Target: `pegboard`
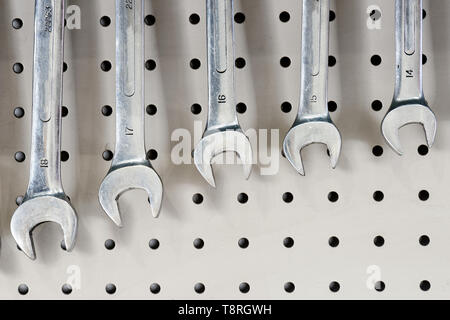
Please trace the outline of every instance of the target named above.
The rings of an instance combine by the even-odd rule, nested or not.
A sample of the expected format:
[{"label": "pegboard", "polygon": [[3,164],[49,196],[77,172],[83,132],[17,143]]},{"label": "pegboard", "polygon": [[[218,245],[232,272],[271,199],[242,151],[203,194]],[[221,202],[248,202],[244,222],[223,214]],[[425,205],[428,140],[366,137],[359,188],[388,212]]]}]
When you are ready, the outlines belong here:
[{"label": "pegboard", "polygon": [[[98,188],[109,168],[115,140],[115,6],[113,0],[68,0],[68,16],[80,9],[80,29],[66,29],[62,143],[63,156],[62,171],[63,185],[79,215],[79,230],[75,249],[70,254],[61,248],[62,233],[57,225],[49,223],[37,227],[34,232],[37,260],[33,262],[18,250],[9,230],[10,220],[27,185],[31,133],[33,27],[34,0],[1,0],[0,25],[0,122],[0,199],[1,203],[0,298],[7,299],[338,299],[447,298],[450,293],[450,234],[449,171],[445,161],[450,158],[449,91],[450,40],[447,33],[449,28],[450,2],[444,0],[424,1],[424,91],[430,105],[437,115],[438,129],[435,145],[428,151],[420,126],[411,125],[400,130],[405,155],[398,157],[385,143],[378,128],[393,96],[395,55],[393,0],[331,0],[329,94],[331,116],[344,137],[339,167],[331,170],[325,147],[313,144],[302,152],[307,176],[298,175],[281,153],[282,140],[294,120],[299,100],[300,74],[301,0],[235,0],[236,100],[239,120],[243,129],[267,129],[268,139],[260,138],[257,143],[269,144],[273,160],[280,164],[275,174],[262,174],[268,165],[260,155],[249,180],[244,180],[240,165],[214,165],[217,186],[214,190],[203,180],[193,164],[176,165],[171,160],[171,151],[178,143],[170,138],[177,129],[187,129],[195,138],[189,142],[192,150],[200,138],[207,115],[206,35],[205,0],[146,0],[145,38],[146,42],[146,149],[164,184],[164,200],[160,218],[151,218],[145,191],[129,191],[120,198],[124,227],[119,230],[103,212],[98,202]],[[375,289],[369,285],[382,280]]]}]

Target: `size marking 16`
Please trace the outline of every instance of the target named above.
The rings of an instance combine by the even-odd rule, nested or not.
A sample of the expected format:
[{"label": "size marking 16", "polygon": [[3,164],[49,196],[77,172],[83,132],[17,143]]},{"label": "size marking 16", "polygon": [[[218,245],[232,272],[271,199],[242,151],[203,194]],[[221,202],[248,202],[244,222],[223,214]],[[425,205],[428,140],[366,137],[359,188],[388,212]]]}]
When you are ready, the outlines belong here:
[{"label": "size marking 16", "polygon": [[227,102],[227,99],[225,95],[219,95],[218,98],[218,103],[223,104]]}]

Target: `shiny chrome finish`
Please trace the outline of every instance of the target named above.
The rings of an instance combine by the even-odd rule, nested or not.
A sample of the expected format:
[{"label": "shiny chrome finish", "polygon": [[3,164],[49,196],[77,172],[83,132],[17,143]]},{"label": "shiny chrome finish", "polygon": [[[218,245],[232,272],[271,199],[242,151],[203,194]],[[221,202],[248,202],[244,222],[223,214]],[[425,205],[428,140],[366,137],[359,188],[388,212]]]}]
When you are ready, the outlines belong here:
[{"label": "shiny chrome finish", "polygon": [[242,131],[237,118],[235,104],[234,61],[234,38],[233,15],[233,0],[206,0],[207,14],[208,85],[209,101],[209,109],[207,125],[203,137],[194,150],[194,162],[198,170],[209,184],[215,187],[215,180],[211,165],[212,158],[224,152],[235,152],[239,157],[243,165],[245,179],[249,178],[252,167],[252,154],[250,142]]},{"label": "shiny chrome finish", "polygon": [[116,0],[116,140],[115,153],[110,170],[100,186],[99,193],[99,200],[104,212],[119,226],[123,226],[117,201],[121,194],[131,189],[144,189],[148,194],[153,217],[158,217],[160,212],[163,194],[163,186],[160,178],[146,158],[144,135],[144,33],[143,25],[144,17],[144,0]]},{"label": "shiny chrome finish", "polygon": [[11,232],[21,250],[31,259],[35,260],[35,252],[31,233],[36,226],[45,222],[57,222],[63,230],[66,249],[70,251],[75,243],[77,228],[77,215],[63,189],[61,181],[61,169],[60,164],[62,85],[63,52],[64,44],[64,0],[35,0],[35,30],[34,53],[33,92],[32,142],[30,165],[30,180],[23,202],[15,212],[11,222]]},{"label": "shiny chrome finish", "polygon": [[422,68],[422,0],[395,0],[396,44],[396,77],[394,97],[390,107],[382,122],[381,128],[383,136],[394,151],[400,155],[403,153],[399,137],[399,129],[405,125],[414,123],[421,124],[424,129],[428,146],[431,147],[434,141],[436,132],[436,117],[428,105],[423,93]]},{"label": "shiny chrome finish", "polygon": [[304,170],[301,155],[301,150],[308,145],[315,143],[321,143],[327,145],[330,154],[331,164],[335,169],[341,150],[341,135],[331,119],[328,110],[327,81],[328,74],[329,20],[329,0],[303,0],[302,29],[302,59],[300,104],[297,116],[293,125],[286,136],[283,145],[284,154],[299,174],[304,175]]}]

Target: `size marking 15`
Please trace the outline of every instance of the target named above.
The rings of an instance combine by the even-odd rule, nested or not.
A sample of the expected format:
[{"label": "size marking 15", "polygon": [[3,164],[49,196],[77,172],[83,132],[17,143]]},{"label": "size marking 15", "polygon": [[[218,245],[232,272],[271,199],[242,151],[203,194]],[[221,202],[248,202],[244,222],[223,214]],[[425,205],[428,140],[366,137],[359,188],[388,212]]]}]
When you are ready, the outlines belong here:
[{"label": "size marking 15", "polygon": [[40,162],[40,167],[43,168],[48,168],[49,161],[46,159],[41,159]]},{"label": "size marking 15", "polygon": [[52,28],[53,24],[52,20],[53,16],[53,10],[51,6],[45,6],[44,19],[44,30],[47,32],[52,32]]}]

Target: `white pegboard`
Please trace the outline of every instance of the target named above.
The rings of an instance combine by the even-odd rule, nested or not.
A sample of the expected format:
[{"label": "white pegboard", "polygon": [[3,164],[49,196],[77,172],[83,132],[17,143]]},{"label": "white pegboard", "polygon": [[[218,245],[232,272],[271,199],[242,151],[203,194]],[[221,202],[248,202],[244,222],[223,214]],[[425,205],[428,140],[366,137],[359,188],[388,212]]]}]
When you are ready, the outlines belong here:
[{"label": "white pegboard", "polygon": [[[155,104],[158,113],[146,116],[146,149],[157,150],[157,159],[152,162],[164,182],[165,197],[160,218],[151,218],[145,192],[130,191],[120,198],[125,227],[118,230],[102,211],[97,200],[98,188],[111,163],[101,157],[105,150],[114,150],[115,129],[114,114],[105,117],[101,111],[106,104],[114,108],[115,8],[113,0],[72,0],[67,3],[81,8],[81,29],[67,30],[65,47],[64,102],[69,114],[63,118],[63,148],[70,156],[62,166],[63,184],[79,214],[78,242],[72,253],[60,249],[62,234],[57,225],[43,224],[33,231],[38,259],[32,262],[17,249],[8,225],[16,207],[16,197],[24,193],[27,187],[31,130],[33,26],[34,0],[1,0],[0,39],[0,158],[1,243],[0,260],[0,298],[25,299],[55,298],[60,299],[202,299],[225,298],[242,299],[447,298],[450,293],[450,233],[449,172],[447,162],[450,156],[449,89],[450,41],[448,37],[450,2],[445,0],[424,1],[424,53],[428,58],[423,70],[425,94],[438,119],[436,145],[423,157],[416,149],[425,142],[421,128],[413,125],[400,130],[406,155],[400,157],[388,148],[380,133],[379,126],[392,98],[394,82],[394,5],[392,0],[335,0],[330,3],[336,18],[331,22],[330,53],[338,61],[329,71],[329,99],[338,103],[332,117],[343,137],[343,150],[337,169],[331,170],[324,147],[315,145],[303,151],[306,177],[298,176],[285,158],[276,156],[280,166],[275,175],[261,175],[258,163],[248,181],[243,180],[240,166],[215,166],[217,189],[210,188],[192,164],[175,166],[171,161],[172,133],[181,127],[194,132],[195,121],[206,121],[207,100],[205,0],[146,0],[146,13],[155,17],[155,24],[146,27],[146,58],[156,61],[156,69],[146,72],[146,105]],[[236,24],[236,57],[245,58],[246,67],[236,70],[236,101],[245,103],[247,110],[238,116],[243,128],[279,130],[273,145],[274,155],[280,155],[279,147],[295,116],[299,100],[301,12],[301,0],[235,0],[236,11],[245,14],[245,22]],[[369,13],[375,6],[381,10],[381,29],[368,29]],[[368,289],[367,284],[378,272],[386,286],[382,292]],[[23,151],[27,158],[21,164],[13,158],[17,151]],[[102,61],[111,61],[113,68],[108,72],[101,71]],[[242,236],[249,240],[248,249],[239,248],[238,241]],[[383,191],[384,199],[378,203],[372,198],[376,190]],[[102,16],[110,16],[111,24],[105,28],[99,23]],[[333,190],[339,194],[338,202],[330,202],[327,195]],[[192,243],[197,237],[204,240],[204,248],[196,249]],[[291,65],[286,69],[279,64],[282,57],[290,57]],[[14,116],[15,107],[22,107],[26,113],[21,119]],[[242,204],[236,200],[239,193],[248,194],[248,203]],[[68,296],[61,291],[64,283],[70,283],[73,290]],[[382,236],[386,242],[380,248],[374,245],[375,236]],[[14,63],[21,63],[25,68],[19,75],[13,72]],[[340,284],[339,292],[332,292],[328,287],[333,280]],[[381,146],[385,152],[377,157],[372,153],[373,146]],[[15,17],[24,21],[20,30],[11,26]],[[193,289],[197,283],[204,283],[205,293],[199,294]],[[381,111],[371,110],[373,100],[382,101]],[[292,110],[286,113],[281,110],[282,102],[291,102]],[[421,190],[429,191],[429,200],[421,201],[418,195]],[[422,246],[418,240],[423,235],[430,237],[430,245]],[[199,115],[191,113],[191,105],[198,103],[202,109]],[[240,293],[239,286],[244,282],[250,285],[249,293]],[[296,285],[292,294],[283,290],[288,281]],[[282,198],[287,191],[293,194],[293,202],[285,203]],[[373,54],[383,58],[379,66],[371,65]],[[201,68],[192,70],[190,60],[200,59]],[[428,291],[421,290],[420,284],[425,279],[432,284]],[[279,14],[285,11],[291,15],[288,22],[280,21]],[[199,24],[192,24],[188,18],[194,13],[200,16]],[[109,295],[104,288],[108,284],[115,284],[116,292]],[[195,204],[191,198],[198,193],[203,196],[202,204]],[[333,235],[339,239],[338,247],[331,247],[328,242]],[[282,244],[287,236],[295,241],[291,249]],[[159,249],[149,248],[150,239],[159,239]],[[149,288],[154,283],[160,284],[160,292],[154,295]],[[115,248],[107,251],[105,243],[109,239],[115,240]],[[28,293],[22,296],[17,288],[23,283],[28,287]]]}]

